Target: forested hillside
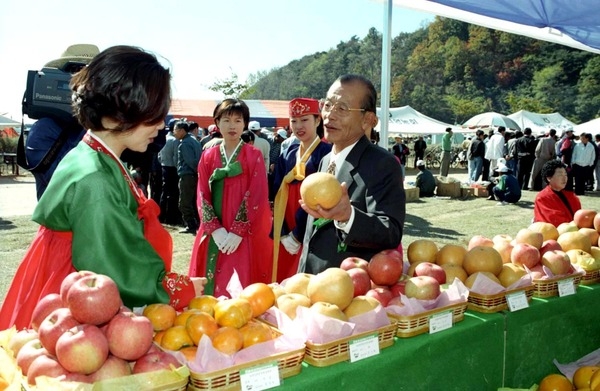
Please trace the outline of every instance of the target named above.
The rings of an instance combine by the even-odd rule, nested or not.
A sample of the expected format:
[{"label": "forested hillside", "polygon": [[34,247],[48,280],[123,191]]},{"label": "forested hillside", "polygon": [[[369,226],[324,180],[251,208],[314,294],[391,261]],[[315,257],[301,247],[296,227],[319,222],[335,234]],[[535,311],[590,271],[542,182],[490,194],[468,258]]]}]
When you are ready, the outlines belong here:
[{"label": "forested hillside", "polygon": [[[391,107],[409,105],[427,115],[448,123],[461,123],[480,112],[493,111],[508,114],[521,110],[543,113],[558,112],[577,124],[600,116],[600,56],[568,47],[489,29],[446,18],[437,17],[431,24],[412,33],[403,33],[393,39],[391,62]],[[381,34],[373,27],[362,40],[355,36],[326,52],[315,53],[294,61],[283,67],[252,75],[248,81],[249,88],[240,95],[246,99],[289,99],[300,96],[322,98],[333,80],[343,73],[359,73],[371,79],[379,91],[381,79]]]}]

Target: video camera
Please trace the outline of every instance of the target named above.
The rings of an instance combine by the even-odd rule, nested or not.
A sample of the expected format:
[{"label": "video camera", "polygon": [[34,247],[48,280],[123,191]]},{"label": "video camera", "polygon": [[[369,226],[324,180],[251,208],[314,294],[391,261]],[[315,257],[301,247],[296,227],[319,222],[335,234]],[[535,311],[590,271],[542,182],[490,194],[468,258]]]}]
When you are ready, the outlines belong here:
[{"label": "video camera", "polygon": [[28,71],[26,90],[22,102],[22,112],[32,119],[37,119],[48,117],[61,121],[70,122],[74,120],[72,111],[71,102],[72,91],[69,86],[72,75],[86,65],[78,62],[69,62],[60,69],[56,68],[43,68],[38,71],[32,70]]}]

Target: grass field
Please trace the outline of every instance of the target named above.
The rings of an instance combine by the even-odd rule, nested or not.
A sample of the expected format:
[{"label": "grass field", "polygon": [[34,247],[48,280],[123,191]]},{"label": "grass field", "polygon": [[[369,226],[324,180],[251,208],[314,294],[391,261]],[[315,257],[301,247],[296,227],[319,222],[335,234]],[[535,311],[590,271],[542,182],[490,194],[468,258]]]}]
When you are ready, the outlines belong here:
[{"label": "grass field", "polygon": [[[470,198],[465,200],[434,198],[423,198],[418,201],[407,203],[406,208],[407,212],[402,243],[405,248],[415,239],[428,238],[436,242],[440,247],[445,244],[452,243],[465,245],[471,237],[478,234],[490,237],[501,233],[513,236],[521,229],[529,225],[533,216],[533,203],[536,192],[525,191],[520,202],[516,205],[496,206],[496,202],[488,201],[484,198]],[[16,217],[0,217],[0,233],[1,237],[0,258],[0,296],[3,300],[16,269],[35,233],[38,226],[30,220],[30,216],[20,216]],[[187,234],[179,234],[177,227],[168,227],[174,239],[174,270],[181,273],[187,273],[194,236]],[[587,193],[585,197],[580,197],[584,209],[600,210],[600,193]]]}]

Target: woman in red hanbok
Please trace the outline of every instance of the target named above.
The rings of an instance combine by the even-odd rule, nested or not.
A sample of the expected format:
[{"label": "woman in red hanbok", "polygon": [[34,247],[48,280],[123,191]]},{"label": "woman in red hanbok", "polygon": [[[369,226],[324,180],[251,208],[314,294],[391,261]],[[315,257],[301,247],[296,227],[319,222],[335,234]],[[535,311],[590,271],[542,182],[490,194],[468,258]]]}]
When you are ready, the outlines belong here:
[{"label": "woman in red hanbok", "polygon": [[275,165],[274,182],[274,188],[278,189],[274,204],[273,247],[273,273],[272,280],[279,282],[297,273],[302,244],[307,220],[307,213],[299,206],[300,194],[300,185],[306,176],[318,171],[320,160],[331,151],[332,145],[322,140],[323,128],[318,101],[314,99],[302,98],[297,98],[290,101],[289,107],[290,127],[294,136],[300,141],[291,145],[279,158]]},{"label": "woman in red hanbok", "polygon": [[208,281],[205,288],[205,293],[217,296],[229,296],[227,286],[235,270],[243,287],[255,282],[270,282],[271,274],[271,266],[272,242],[269,236],[272,220],[268,198],[267,177],[261,151],[241,140],[242,131],[247,128],[249,120],[249,109],[243,101],[236,99],[226,99],[214,109],[213,118],[223,137],[223,143],[204,151],[198,166],[198,206],[201,223],[193,248],[189,271],[189,276],[205,276]]}]

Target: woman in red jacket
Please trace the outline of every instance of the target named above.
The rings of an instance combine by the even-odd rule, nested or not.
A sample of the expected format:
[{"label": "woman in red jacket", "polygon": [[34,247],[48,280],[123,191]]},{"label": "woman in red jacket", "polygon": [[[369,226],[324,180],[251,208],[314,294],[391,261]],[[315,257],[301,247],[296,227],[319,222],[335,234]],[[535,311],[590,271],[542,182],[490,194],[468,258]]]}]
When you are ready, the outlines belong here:
[{"label": "woman in red jacket", "polygon": [[568,179],[566,167],[560,160],[551,160],[544,165],[542,169],[542,178],[548,184],[545,188],[537,194],[534,204],[534,222],[547,222],[557,226],[562,223],[572,221],[576,211],[582,208],[579,198],[572,191],[564,190]]}]

